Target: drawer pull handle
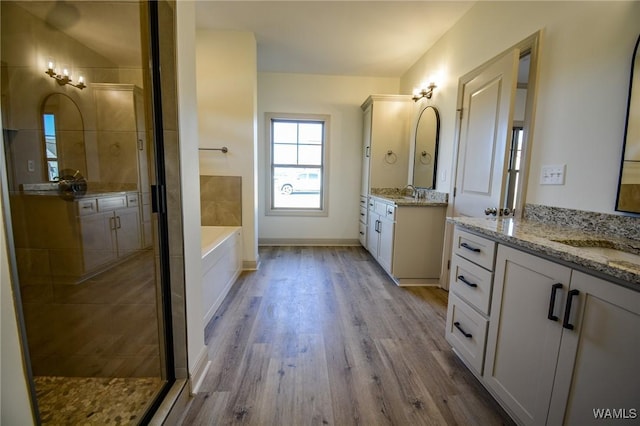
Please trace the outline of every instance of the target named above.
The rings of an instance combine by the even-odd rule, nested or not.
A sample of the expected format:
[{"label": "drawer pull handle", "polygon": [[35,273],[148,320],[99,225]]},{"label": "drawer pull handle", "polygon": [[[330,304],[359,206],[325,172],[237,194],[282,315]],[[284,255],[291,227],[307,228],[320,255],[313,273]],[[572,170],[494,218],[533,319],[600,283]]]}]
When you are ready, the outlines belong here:
[{"label": "drawer pull handle", "polygon": [[461,247],[465,248],[473,252],[480,253],[481,251],[481,249],[477,248],[471,246],[466,243],[460,243]]},{"label": "drawer pull handle", "polygon": [[93,209],[93,208],[92,204],[86,204],[81,208],[86,209]]},{"label": "drawer pull handle", "polygon": [[471,287],[477,287],[478,285],[467,280],[463,275],[460,275],[456,278],[461,281],[467,285]]},{"label": "drawer pull handle", "polygon": [[574,329],[574,325],[569,323],[570,319],[572,303],[573,297],[579,295],[579,290],[574,290],[569,291],[566,304],[564,318],[563,323],[563,327],[567,329],[572,330]]},{"label": "drawer pull handle", "polygon": [[558,318],[554,313],[555,304],[557,291],[563,287],[562,283],[557,283],[552,285],[549,305],[548,314],[548,319],[553,321],[557,321],[559,319]]},{"label": "drawer pull handle", "polygon": [[467,338],[471,338],[473,337],[471,333],[468,333],[463,330],[459,322],[454,322],[454,326]]}]

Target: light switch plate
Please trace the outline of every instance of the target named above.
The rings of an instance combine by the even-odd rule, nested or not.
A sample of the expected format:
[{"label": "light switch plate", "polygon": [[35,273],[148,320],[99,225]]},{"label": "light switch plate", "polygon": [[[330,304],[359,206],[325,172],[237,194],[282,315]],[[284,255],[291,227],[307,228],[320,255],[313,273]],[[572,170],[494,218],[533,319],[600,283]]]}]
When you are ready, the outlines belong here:
[{"label": "light switch plate", "polygon": [[566,167],[565,163],[560,165],[543,165],[541,169],[540,184],[545,185],[564,185],[565,181],[565,175]]}]

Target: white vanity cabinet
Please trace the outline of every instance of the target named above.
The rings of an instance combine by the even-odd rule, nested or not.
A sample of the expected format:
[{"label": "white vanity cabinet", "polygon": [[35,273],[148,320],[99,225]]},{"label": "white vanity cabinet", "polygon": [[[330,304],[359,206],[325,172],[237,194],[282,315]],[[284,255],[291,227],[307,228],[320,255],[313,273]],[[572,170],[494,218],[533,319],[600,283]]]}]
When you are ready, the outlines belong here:
[{"label": "white vanity cabinet", "polygon": [[89,274],[104,265],[133,253],[141,249],[141,242],[140,217],[138,203],[139,193],[129,193],[122,195],[83,199],[77,202],[77,206],[80,229],[84,267],[83,274]]},{"label": "white vanity cabinet", "polygon": [[367,236],[368,232],[367,228],[368,216],[368,197],[361,195],[360,198],[360,204],[359,209],[360,207],[359,224],[359,240],[362,246],[366,248],[367,246]]},{"label": "white vanity cabinet", "polygon": [[497,252],[485,363],[482,381],[519,423],[527,425],[587,424],[595,421],[593,409],[627,410],[623,414],[632,415],[637,406],[640,389],[640,365],[640,293],[572,269],[567,266],[500,244]]},{"label": "white vanity cabinet", "polygon": [[392,273],[392,260],[394,244],[395,214],[396,207],[394,203],[372,197],[370,198],[368,216],[369,216],[368,237],[368,243],[367,248],[372,255],[385,270],[390,274]]},{"label": "white vanity cabinet", "polygon": [[369,199],[367,238],[367,248],[372,255],[398,285],[404,286],[417,285],[437,285],[439,280],[446,207],[441,205],[437,206],[421,205],[398,205],[392,201],[372,196]]},{"label": "white vanity cabinet", "polygon": [[496,243],[487,239],[455,228],[453,242],[453,254],[450,267],[450,284],[445,337],[469,368],[478,376],[482,375],[483,369],[490,302],[493,279],[493,271],[496,247]]}]

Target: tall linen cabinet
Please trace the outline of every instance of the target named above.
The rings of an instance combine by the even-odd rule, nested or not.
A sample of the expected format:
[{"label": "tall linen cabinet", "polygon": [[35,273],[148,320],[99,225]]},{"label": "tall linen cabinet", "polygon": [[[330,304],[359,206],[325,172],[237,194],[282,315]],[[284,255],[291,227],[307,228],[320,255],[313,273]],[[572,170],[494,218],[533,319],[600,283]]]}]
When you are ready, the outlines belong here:
[{"label": "tall linen cabinet", "polygon": [[370,95],[361,106],[364,113],[363,118],[362,178],[361,183],[361,203],[360,226],[360,241],[363,246],[367,246],[367,227],[368,221],[367,198],[373,188],[402,188],[407,184],[408,180],[410,145],[410,128],[413,109],[413,102],[410,95]]}]

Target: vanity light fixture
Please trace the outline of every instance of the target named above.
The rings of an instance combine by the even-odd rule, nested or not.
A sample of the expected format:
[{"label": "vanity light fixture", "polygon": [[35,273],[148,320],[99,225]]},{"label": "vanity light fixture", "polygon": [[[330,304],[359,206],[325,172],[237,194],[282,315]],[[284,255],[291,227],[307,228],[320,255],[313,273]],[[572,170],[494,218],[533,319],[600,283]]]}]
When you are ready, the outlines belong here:
[{"label": "vanity light fixture", "polygon": [[419,91],[414,92],[413,97],[412,99],[416,102],[422,98],[425,97],[423,98],[431,99],[433,92],[433,91],[437,86],[432,82],[426,87],[428,88],[423,88]]},{"label": "vanity light fixture", "polygon": [[81,90],[85,88],[86,84],[84,82],[84,77],[80,76],[77,84],[74,84],[71,78],[67,69],[63,70],[62,74],[57,74],[54,70],[54,66],[53,62],[48,62],[48,68],[45,73],[56,80],[58,84],[62,86],[65,85],[70,85],[77,88]]}]

